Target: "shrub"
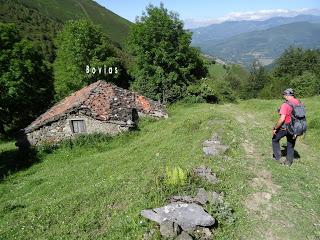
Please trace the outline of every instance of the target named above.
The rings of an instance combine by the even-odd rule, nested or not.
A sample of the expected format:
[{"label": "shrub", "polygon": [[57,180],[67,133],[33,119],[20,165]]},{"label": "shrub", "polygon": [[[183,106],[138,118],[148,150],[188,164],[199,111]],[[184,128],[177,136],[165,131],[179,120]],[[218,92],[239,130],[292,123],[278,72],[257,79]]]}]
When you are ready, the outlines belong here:
[{"label": "shrub", "polygon": [[206,102],[205,99],[202,98],[204,97],[192,95],[187,95],[182,101],[182,102],[187,103],[204,103]]},{"label": "shrub", "polygon": [[320,84],[318,83],[319,79],[314,73],[308,71],[304,71],[303,74],[292,79],[291,82],[290,82],[295,91],[295,94],[300,97],[307,97],[319,94],[319,90]]},{"label": "shrub", "polygon": [[227,202],[215,202],[213,203],[207,204],[207,209],[209,213],[217,219],[220,225],[225,225],[232,224],[234,223],[236,219],[234,213],[234,212]]},{"label": "shrub", "polygon": [[203,78],[199,83],[188,86],[187,91],[187,99],[196,99],[200,101],[202,99],[208,103],[234,102],[236,99],[235,95],[232,89],[231,88],[229,83],[221,79],[209,78]]}]

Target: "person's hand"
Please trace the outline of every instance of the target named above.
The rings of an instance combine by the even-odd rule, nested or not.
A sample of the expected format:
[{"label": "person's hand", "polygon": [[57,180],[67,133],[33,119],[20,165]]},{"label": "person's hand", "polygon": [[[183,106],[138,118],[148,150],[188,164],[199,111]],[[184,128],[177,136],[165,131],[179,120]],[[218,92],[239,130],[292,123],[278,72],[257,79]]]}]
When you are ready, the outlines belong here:
[{"label": "person's hand", "polygon": [[277,130],[275,129],[273,129],[272,132],[273,135],[276,135]]}]

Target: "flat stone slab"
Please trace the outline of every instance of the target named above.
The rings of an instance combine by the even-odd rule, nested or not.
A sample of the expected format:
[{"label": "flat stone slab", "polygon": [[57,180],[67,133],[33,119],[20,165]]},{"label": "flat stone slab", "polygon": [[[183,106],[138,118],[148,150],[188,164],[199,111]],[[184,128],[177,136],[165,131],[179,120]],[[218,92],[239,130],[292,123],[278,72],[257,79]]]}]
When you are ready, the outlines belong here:
[{"label": "flat stone slab", "polygon": [[203,145],[203,151],[205,154],[206,155],[217,155],[221,153],[225,153],[229,147],[225,145],[222,144],[218,135],[216,134],[215,134],[208,140],[204,141],[202,145]]},{"label": "flat stone slab", "polygon": [[209,227],[215,224],[215,219],[205,211],[202,207],[197,204],[193,203],[172,203],[163,207],[157,208],[150,210],[142,210],[141,213],[142,216],[147,218],[160,224],[161,224],[165,221],[170,221],[178,224],[184,231],[193,230],[196,226],[200,226]]}]

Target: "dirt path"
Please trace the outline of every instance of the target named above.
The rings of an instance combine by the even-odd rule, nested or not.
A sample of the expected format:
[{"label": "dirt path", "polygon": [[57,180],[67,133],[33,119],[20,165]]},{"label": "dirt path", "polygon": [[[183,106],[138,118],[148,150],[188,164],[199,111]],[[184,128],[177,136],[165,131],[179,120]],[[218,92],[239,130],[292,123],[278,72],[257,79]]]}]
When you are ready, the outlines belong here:
[{"label": "dirt path", "polygon": [[[248,180],[248,183],[255,191],[245,200],[244,205],[250,219],[254,219],[258,221],[262,220],[271,223],[275,221],[272,217],[272,211],[279,208],[271,201],[273,196],[281,190],[281,186],[274,184],[271,172],[264,167],[263,161],[264,161],[259,150],[259,146],[256,145],[250,134],[250,129],[253,128],[260,127],[255,119],[253,114],[247,112],[243,112],[238,109],[233,109],[229,112],[233,113],[234,117],[241,127],[244,140],[242,144],[246,154],[246,158],[249,163],[249,168],[255,176],[254,178]],[[262,230],[259,226],[253,230],[253,237],[248,239],[263,239],[272,240],[281,239],[273,232],[272,223],[268,226],[264,226]]]}]

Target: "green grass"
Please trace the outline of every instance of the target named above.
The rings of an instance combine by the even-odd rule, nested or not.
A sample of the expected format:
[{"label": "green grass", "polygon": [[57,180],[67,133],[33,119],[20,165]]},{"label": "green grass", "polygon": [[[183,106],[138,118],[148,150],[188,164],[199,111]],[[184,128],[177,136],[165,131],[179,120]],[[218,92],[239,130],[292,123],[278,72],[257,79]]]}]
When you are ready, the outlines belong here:
[{"label": "green grass", "polygon": [[[277,107],[281,104],[281,100],[250,100],[240,104],[240,110],[255,117],[251,121],[247,123],[247,130],[259,151],[262,162],[259,163],[263,168],[269,170],[272,174],[273,182],[282,188],[273,196],[272,201],[276,208],[271,213],[272,223],[269,219],[265,221],[260,221],[260,225],[271,226],[275,235],[282,239],[318,239],[320,236],[320,207],[319,176],[320,168],[318,152],[320,148],[319,141],[320,127],[316,128],[317,125],[310,127],[305,137],[297,140],[295,149],[301,158],[295,159],[294,163],[289,169],[271,161],[270,149],[271,141],[271,130],[276,121],[276,113]],[[302,99],[307,108],[307,117],[308,123],[315,121],[319,121],[320,107],[320,97],[312,97],[314,98]],[[285,144],[285,140],[282,140],[282,144]],[[252,123],[258,123],[257,125]]]},{"label": "green grass", "polygon": [[222,66],[224,65],[218,64],[210,64],[209,68],[208,66],[209,75],[212,77],[214,77],[222,79],[224,78],[226,74],[226,69]]},{"label": "green grass", "polygon": [[88,19],[95,24],[100,25],[103,29],[113,41],[123,44],[128,33],[130,25],[132,25],[132,23],[107,9],[95,2],[90,0],[66,0],[62,1],[56,0],[24,0],[23,4],[39,10],[42,14],[47,16],[53,19],[57,19],[63,22],[69,20],[84,19],[82,18]]},{"label": "green grass", "polygon": [[[319,127],[309,129],[307,137],[297,143],[297,150],[302,157],[289,169],[270,161],[271,130],[273,125],[273,111],[281,101],[249,100],[238,105],[178,104],[171,106],[169,119],[156,121],[145,119],[140,124],[140,130],[89,143],[80,141],[76,144],[64,144],[59,148],[50,153],[40,152],[41,159],[34,164],[12,173],[0,182],[0,239],[141,239],[144,233],[157,226],[140,216],[140,210],[162,206],[172,194],[194,194],[197,187],[203,187],[207,189],[225,192],[225,200],[234,212],[235,223],[221,222],[215,233],[215,239],[238,239],[243,238],[260,239],[258,233],[265,228],[286,218],[292,225],[286,228],[276,224],[275,233],[280,237],[289,236],[293,239],[311,239],[319,237],[319,219],[320,213],[319,180],[318,174],[320,166],[313,155],[317,157]],[[281,185],[281,189],[272,199],[272,203],[278,203],[279,209],[270,213],[269,223],[247,213],[244,207],[244,202],[255,190],[247,182],[256,176],[251,167],[253,163],[246,154],[242,146],[246,130],[261,156],[261,161],[257,166],[272,172],[273,180],[276,184]],[[166,175],[166,167],[179,167],[190,174],[192,167],[203,165],[211,167],[221,181],[218,185],[211,186],[188,175],[188,184],[179,186],[166,186],[163,180]],[[216,132],[221,136],[222,142],[230,146],[226,156],[205,157],[202,152],[201,143]],[[305,100],[311,120],[319,116],[319,97]],[[3,158],[15,155],[13,142],[2,143],[0,145],[0,160],[5,162]],[[236,110],[240,112],[247,122],[240,125],[236,118]],[[260,127],[253,127],[248,116],[254,116],[254,121],[258,122]],[[209,206],[207,211],[216,212]],[[155,239],[160,238],[156,233]]]}]

